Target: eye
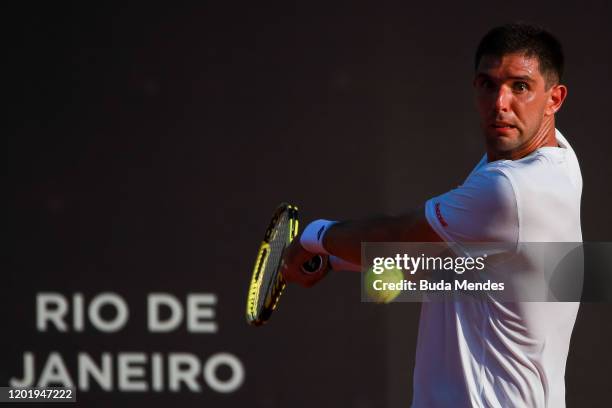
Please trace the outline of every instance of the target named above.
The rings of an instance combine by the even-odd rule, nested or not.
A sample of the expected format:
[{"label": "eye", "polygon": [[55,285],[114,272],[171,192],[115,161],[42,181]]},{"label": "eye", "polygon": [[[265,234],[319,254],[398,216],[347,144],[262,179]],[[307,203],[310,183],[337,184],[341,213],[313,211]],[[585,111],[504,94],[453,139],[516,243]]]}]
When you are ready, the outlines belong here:
[{"label": "eye", "polygon": [[495,86],[495,84],[490,80],[486,78],[479,78],[476,83],[478,88],[485,89],[489,90],[494,88]]},{"label": "eye", "polygon": [[513,87],[514,91],[519,92],[524,92],[530,89],[527,83],[525,82],[515,82],[513,85]]}]

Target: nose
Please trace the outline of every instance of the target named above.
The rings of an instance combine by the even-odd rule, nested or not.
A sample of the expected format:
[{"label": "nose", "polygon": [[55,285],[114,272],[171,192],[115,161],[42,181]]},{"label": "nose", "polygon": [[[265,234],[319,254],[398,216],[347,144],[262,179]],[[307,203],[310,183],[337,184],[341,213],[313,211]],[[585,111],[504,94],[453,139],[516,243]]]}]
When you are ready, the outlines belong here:
[{"label": "nose", "polygon": [[512,96],[512,92],[505,86],[500,86],[497,91],[495,98],[495,112],[507,112],[509,109],[510,101]]}]

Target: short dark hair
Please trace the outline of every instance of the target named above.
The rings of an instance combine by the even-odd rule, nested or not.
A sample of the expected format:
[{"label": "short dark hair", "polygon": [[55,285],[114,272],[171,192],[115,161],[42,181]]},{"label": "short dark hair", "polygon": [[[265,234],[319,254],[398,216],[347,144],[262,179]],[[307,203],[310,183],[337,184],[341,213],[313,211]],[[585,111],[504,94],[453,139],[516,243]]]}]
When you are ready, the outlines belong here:
[{"label": "short dark hair", "polygon": [[528,57],[538,56],[540,73],[546,78],[546,87],[549,88],[552,84],[561,82],[564,65],[564,57],[561,43],[552,34],[541,27],[525,23],[512,23],[491,29],[480,42],[475,55],[475,68],[476,70],[483,55],[490,55],[498,57],[513,53],[523,53]]}]

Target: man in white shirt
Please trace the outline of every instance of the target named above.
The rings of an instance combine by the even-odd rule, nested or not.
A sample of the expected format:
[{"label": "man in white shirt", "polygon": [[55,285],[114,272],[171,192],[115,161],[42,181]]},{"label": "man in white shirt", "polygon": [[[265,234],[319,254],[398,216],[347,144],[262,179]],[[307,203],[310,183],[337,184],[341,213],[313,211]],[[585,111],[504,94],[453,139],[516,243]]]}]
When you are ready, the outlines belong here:
[{"label": "man in white shirt", "polygon": [[[334,256],[332,263],[360,264],[361,242],[452,242],[460,247],[477,242],[496,242],[530,262],[533,255],[523,247],[529,242],[581,242],[580,205],[582,182],[578,161],[566,138],[555,127],[555,115],[565,100],[567,89],[560,83],[563,69],[563,56],[560,44],[551,34],[539,28],[524,24],[509,24],[492,30],[482,39],[476,52],[474,88],[487,153],[460,187],[426,201],[425,207],[405,215],[357,221],[336,222],[317,220],[307,226],[299,240],[295,240],[285,253],[283,274],[286,280],[308,287],[322,279],[326,271],[308,275],[299,267],[316,253]],[[443,303],[424,303],[421,312],[414,378],[413,408],[461,407],[565,407],[565,365],[570,339],[579,303],[501,302],[488,297],[481,302],[447,301]],[[506,269],[517,273],[522,264],[508,263]]]}]

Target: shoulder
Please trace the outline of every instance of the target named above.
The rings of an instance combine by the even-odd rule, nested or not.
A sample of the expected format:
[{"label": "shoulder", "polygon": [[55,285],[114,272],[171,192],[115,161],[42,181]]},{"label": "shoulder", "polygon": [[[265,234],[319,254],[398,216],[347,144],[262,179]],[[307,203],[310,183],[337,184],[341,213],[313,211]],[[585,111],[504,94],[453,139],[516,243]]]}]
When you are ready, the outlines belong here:
[{"label": "shoulder", "polygon": [[493,241],[516,242],[519,227],[517,196],[512,182],[501,164],[490,163],[471,174],[462,185],[441,195],[428,200],[426,204],[426,217],[433,229],[446,241],[463,241],[488,242]]},{"label": "shoulder", "polygon": [[509,167],[508,163],[492,163],[472,174],[457,190],[458,193],[468,194],[472,197],[473,201],[481,206],[497,206],[515,202],[516,198],[515,187],[512,178],[512,172]]}]

